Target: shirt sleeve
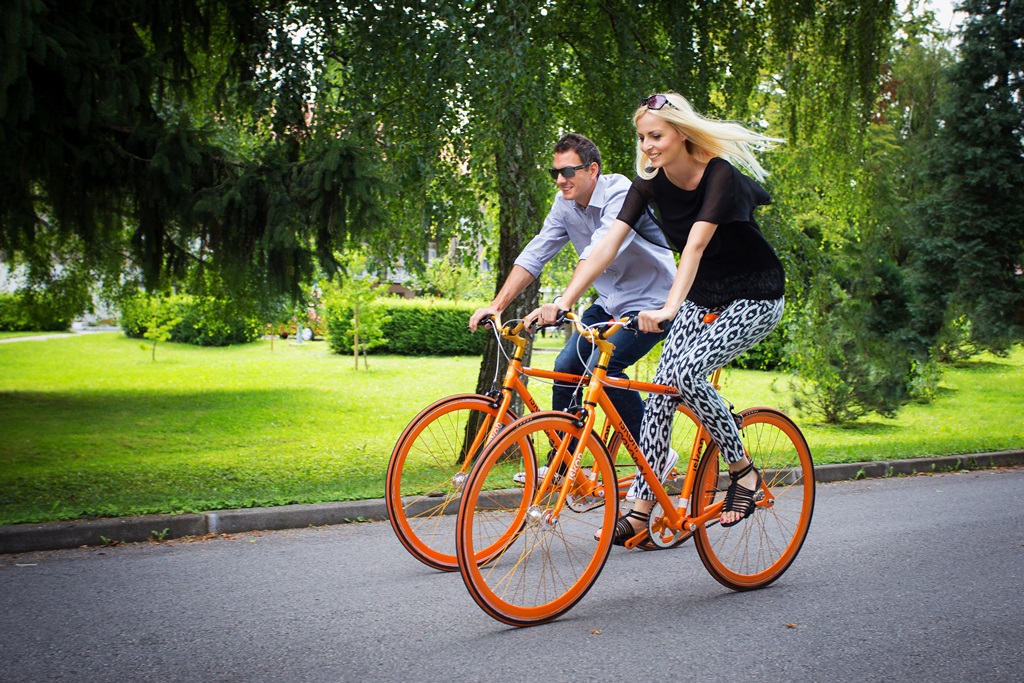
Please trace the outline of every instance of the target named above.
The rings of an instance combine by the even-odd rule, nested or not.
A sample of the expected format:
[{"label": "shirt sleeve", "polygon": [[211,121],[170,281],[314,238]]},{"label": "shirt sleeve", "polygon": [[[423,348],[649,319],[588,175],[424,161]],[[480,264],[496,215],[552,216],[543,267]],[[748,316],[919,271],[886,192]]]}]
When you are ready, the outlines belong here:
[{"label": "shirt sleeve", "polygon": [[637,176],[633,181],[622,203],[622,207],[618,214],[617,218],[635,228],[640,217],[644,214],[646,206],[652,198],[651,183]]},{"label": "shirt sleeve", "polygon": [[527,245],[516,259],[515,264],[525,269],[532,274],[535,278],[539,276],[544,267],[569,241],[569,234],[561,217],[561,212],[557,197],[548,214],[540,231]]},{"label": "shirt sleeve", "polygon": [[653,219],[656,214],[652,211],[653,199],[653,182],[637,177],[633,182],[623,202],[622,209],[617,217],[632,227],[634,232],[647,241],[659,247],[679,251],[671,246],[662,229]]},{"label": "shirt sleeve", "polygon": [[749,222],[753,220],[753,213],[756,206],[770,203],[770,198],[766,191],[755,181],[744,174],[727,162],[722,160],[710,165],[706,170],[706,186],[702,205],[694,222],[704,221],[718,225],[740,222]]}]

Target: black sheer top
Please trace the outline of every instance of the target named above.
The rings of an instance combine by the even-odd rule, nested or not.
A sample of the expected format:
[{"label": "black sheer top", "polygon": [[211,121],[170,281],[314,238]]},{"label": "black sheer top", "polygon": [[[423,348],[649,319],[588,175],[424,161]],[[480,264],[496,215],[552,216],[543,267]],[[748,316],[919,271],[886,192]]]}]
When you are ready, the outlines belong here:
[{"label": "black sheer top", "polygon": [[[682,251],[694,223],[704,221],[718,225],[702,256],[694,282],[686,298],[698,305],[710,308],[724,306],[738,299],[771,300],[784,295],[784,272],[780,261],[760,230],[753,216],[755,207],[770,203],[770,197],[760,184],[741,172],[724,159],[716,157],[709,162],[696,190],[684,190],[672,184],[661,170],[650,180],[638,177],[634,180],[618,216],[647,240],[678,252]],[[639,219],[645,210],[658,226],[637,230]]]}]

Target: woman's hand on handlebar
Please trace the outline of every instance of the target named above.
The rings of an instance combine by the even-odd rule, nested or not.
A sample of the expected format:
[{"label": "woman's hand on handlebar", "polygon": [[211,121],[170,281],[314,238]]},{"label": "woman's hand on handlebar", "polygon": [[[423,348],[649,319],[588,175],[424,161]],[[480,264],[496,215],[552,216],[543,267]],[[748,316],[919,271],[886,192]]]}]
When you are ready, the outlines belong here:
[{"label": "woman's hand on handlebar", "polygon": [[637,326],[641,332],[650,333],[659,333],[668,329],[678,310],[664,308],[652,311],[641,311],[637,316]]},{"label": "woman's hand on handlebar", "polygon": [[557,322],[559,318],[559,314],[563,311],[557,304],[549,303],[541,306],[530,313],[524,318],[524,322],[528,329],[533,329],[538,325],[551,325]]}]

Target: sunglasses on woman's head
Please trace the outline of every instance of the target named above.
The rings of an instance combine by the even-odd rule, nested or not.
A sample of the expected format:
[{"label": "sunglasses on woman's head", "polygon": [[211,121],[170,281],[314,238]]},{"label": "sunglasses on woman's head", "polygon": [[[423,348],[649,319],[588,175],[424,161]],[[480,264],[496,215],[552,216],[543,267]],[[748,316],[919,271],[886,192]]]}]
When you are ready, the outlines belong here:
[{"label": "sunglasses on woman's head", "polygon": [[646,106],[651,110],[659,110],[667,105],[674,108],[674,105],[668,100],[666,95],[660,94],[654,94],[640,100],[640,106]]},{"label": "sunglasses on woman's head", "polygon": [[585,163],[577,166],[569,166],[561,168],[549,168],[548,171],[553,180],[557,180],[559,173],[566,178],[573,178],[577,170],[580,170],[586,168],[590,165]]}]

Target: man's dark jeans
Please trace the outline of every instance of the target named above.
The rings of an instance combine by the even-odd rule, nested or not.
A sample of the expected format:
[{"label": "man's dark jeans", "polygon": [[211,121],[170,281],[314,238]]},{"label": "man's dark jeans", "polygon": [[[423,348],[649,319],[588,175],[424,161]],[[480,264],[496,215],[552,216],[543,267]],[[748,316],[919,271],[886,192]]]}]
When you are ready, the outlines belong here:
[{"label": "man's dark jeans", "polygon": [[[645,333],[621,330],[610,338],[615,348],[607,373],[609,377],[628,378],[624,371],[649,352],[667,333]],[[555,371],[581,375],[596,364],[599,355],[593,345],[584,339],[574,330],[568,341],[553,365]],[[645,405],[637,391],[608,388],[607,392],[609,398],[619,413],[634,439],[639,440],[640,429]],[[552,407],[556,410],[567,410],[571,407],[578,407],[581,403],[582,391],[577,392],[577,385],[568,385],[556,382],[552,392]],[[588,308],[582,316],[582,322],[588,325],[607,322],[612,318],[602,307],[595,304]],[[637,311],[624,314],[634,318]]]}]

